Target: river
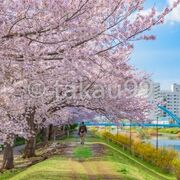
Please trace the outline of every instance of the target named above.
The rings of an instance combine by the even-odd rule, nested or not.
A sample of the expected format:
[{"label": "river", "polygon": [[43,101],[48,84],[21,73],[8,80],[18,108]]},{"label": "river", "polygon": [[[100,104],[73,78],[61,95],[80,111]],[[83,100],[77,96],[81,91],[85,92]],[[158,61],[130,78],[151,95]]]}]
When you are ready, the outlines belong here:
[{"label": "river", "polygon": [[[159,147],[172,148],[180,152],[180,139],[176,136],[165,134],[162,135],[158,137],[158,141]],[[145,141],[149,142],[155,146],[156,146],[156,137],[152,137],[151,139],[148,139]]]}]

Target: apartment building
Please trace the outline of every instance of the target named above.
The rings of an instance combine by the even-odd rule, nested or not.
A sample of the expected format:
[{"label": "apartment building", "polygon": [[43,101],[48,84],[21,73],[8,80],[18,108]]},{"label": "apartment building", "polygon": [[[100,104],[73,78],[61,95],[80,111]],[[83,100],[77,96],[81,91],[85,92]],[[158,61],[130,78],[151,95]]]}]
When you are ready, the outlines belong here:
[{"label": "apartment building", "polygon": [[[178,117],[180,117],[180,85],[174,83],[172,86],[171,90],[167,91],[163,90],[161,90],[160,83],[152,82],[151,85],[152,86],[150,96],[148,97],[148,101],[153,104],[158,104],[158,102],[161,102],[163,105],[165,107],[174,114]],[[168,114],[157,107],[155,110],[151,111],[149,117],[150,119],[155,121],[158,116],[163,122],[163,120],[168,121],[169,118],[169,122],[172,119]]]},{"label": "apartment building", "polygon": [[[151,87],[152,85],[151,89],[151,93],[150,93],[148,98],[148,102],[155,105],[160,101],[160,83],[152,82],[151,83]],[[157,118],[155,117],[159,117],[161,111],[159,110],[161,109],[156,108],[156,109],[150,112],[150,114],[149,118],[153,120]]]},{"label": "apartment building", "polygon": [[[163,102],[164,106],[174,114],[179,117],[180,117],[180,85],[176,84],[173,84],[172,87],[171,91],[160,91],[160,96]],[[160,116],[165,117],[167,117],[168,116],[166,112],[161,111]]]}]

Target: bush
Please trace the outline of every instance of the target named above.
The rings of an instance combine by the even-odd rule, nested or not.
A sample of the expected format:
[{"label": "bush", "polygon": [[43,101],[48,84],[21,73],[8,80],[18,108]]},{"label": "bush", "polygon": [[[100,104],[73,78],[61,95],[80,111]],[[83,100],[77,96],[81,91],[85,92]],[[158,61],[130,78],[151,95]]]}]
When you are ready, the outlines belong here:
[{"label": "bush", "polygon": [[[156,148],[154,146],[148,143],[143,143],[139,140],[132,140],[130,143],[130,139],[129,136],[123,135],[121,134],[117,136],[118,135],[114,135],[108,132],[102,132],[102,134],[105,138],[113,140],[118,142],[124,146],[128,149],[132,148],[131,149],[135,156],[139,157],[144,160],[158,167],[167,172],[171,172],[173,169],[173,160],[177,158],[178,154],[175,150],[170,149],[160,148],[157,151]],[[180,168],[180,165],[179,166]]]},{"label": "bush", "polygon": [[150,144],[146,144],[139,141],[138,142],[134,142],[133,145],[133,150],[135,155],[142,158],[142,159],[151,163],[153,163],[153,159],[155,158],[152,157],[154,153],[154,147]]},{"label": "bush", "polygon": [[25,139],[20,137],[18,137],[15,139],[14,146],[19,146],[25,144]]},{"label": "bush", "polygon": [[94,127],[91,127],[90,130],[91,131],[94,133],[97,133],[98,129],[99,128]]},{"label": "bush", "polygon": [[172,163],[173,163],[173,166],[174,170],[177,180],[180,180],[180,159],[176,159],[178,158],[174,159]]},{"label": "bush", "polygon": [[3,146],[4,145],[0,144],[0,153],[3,149]]},{"label": "bush", "polygon": [[78,126],[78,124],[76,123],[74,124],[70,124],[70,130],[75,130]]},{"label": "bush", "polygon": [[170,149],[160,148],[159,150],[158,148],[156,159],[155,157],[155,162],[154,164],[158,167],[162,169],[167,172],[169,172],[173,171],[173,160],[178,157],[178,153],[172,149]]}]

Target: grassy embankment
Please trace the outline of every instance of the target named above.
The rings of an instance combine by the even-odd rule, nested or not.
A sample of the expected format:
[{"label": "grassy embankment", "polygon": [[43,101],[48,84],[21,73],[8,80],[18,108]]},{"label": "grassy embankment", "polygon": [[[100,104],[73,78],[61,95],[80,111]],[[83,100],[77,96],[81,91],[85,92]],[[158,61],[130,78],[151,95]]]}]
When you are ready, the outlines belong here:
[{"label": "grassy embankment", "polygon": [[[58,180],[63,178],[63,180],[76,179],[90,179],[96,177],[96,179],[111,178],[130,180],[149,180],[176,179],[173,175],[163,173],[163,172],[156,168],[138,159],[131,156],[128,152],[124,151],[116,145],[112,143],[108,143],[102,139],[100,139],[97,137],[91,137],[87,138],[88,143],[84,146],[82,146],[77,143],[77,139],[72,137],[64,140],[67,144],[71,144],[72,142],[76,145],[71,149],[72,152],[70,156],[64,155],[60,156],[55,156],[49,159],[23,170],[19,170],[14,172],[7,172],[0,176],[0,180],[22,180],[29,179],[27,180],[39,179],[37,180],[46,179],[51,179]],[[96,144],[102,148],[96,149]],[[96,151],[100,149],[100,152]]]}]

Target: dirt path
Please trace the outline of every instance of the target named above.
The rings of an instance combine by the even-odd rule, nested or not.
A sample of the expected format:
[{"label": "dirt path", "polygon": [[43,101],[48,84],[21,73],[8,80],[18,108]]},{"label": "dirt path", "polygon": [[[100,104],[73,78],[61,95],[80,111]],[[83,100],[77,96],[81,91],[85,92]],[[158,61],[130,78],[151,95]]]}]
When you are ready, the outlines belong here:
[{"label": "dirt path", "polygon": [[77,149],[75,148],[81,148],[79,144],[72,143],[71,142],[65,151],[64,154],[68,159],[68,163],[63,167],[67,167],[64,170],[68,172],[69,169],[69,173],[68,177],[71,177],[68,179],[75,179],[79,180],[79,179],[98,180],[96,179],[110,180],[121,179],[119,174],[118,173],[114,168],[113,170],[112,164],[107,161],[103,160],[102,156],[103,156],[105,152],[105,148],[103,145],[99,144],[89,144],[84,147],[86,147],[90,148],[92,151],[93,156],[90,158],[86,159],[82,158],[83,159],[78,159],[73,157],[73,151]]},{"label": "dirt path", "polygon": [[[110,180],[121,179],[119,174],[113,167],[111,163],[105,160],[103,160],[103,156],[106,154],[106,150],[107,148],[102,144],[96,144],[88,142],[84,145],[80,145],[80,144],[76,136],[73,142],[69,142],[66,144],[67,146],[62,155],[64,156],[68,159],[68,163],[64,166],[66,172],[70,171],[69,172],[69,175],[66,176],[71,177],[68,179],[75,179],[80,180],[78,179],[98,180],[96,179]],[[90,148],[88,149],[92,152],[92,156],[88,158],[80,158],[74,157],[74,152],[79,149],[82,151],[86,148]]]},{"label": "dirt path", "polygon": [[[87,137],[85,145],[81,145],[78,138],[75,133],[75,136],[66,139],[62,141],[57,142],[57,144],[62,143],[64,147],[56,154],[50,157],[46,160],[32,166],[28,168],[14,176],[11,176],[10,180],[35,180],[33,179],[43,180],[47,179],[52,180],[122,180],[156,180],[167,179],[152,172],[132,160],[117,149],[112,147],[100,139],[93,137]],[[174,180],[174,177],[169,179]]]}]

